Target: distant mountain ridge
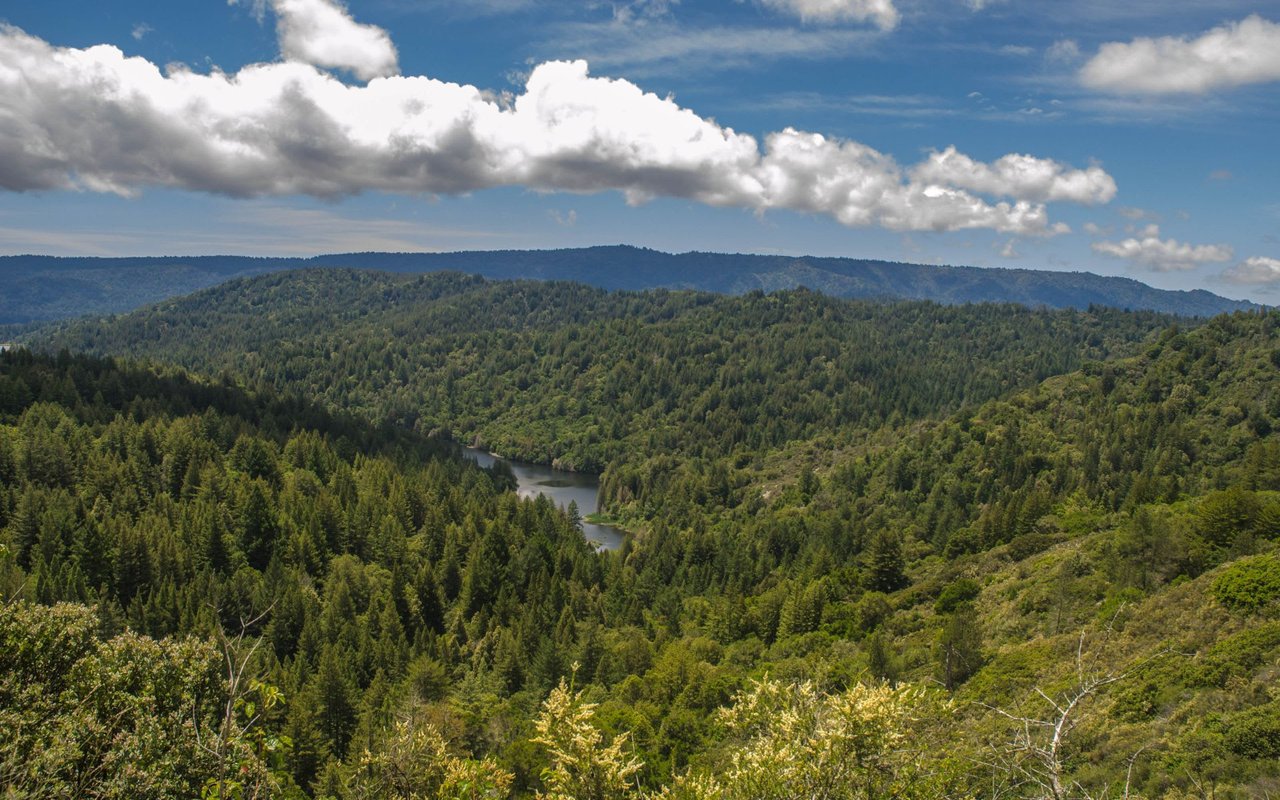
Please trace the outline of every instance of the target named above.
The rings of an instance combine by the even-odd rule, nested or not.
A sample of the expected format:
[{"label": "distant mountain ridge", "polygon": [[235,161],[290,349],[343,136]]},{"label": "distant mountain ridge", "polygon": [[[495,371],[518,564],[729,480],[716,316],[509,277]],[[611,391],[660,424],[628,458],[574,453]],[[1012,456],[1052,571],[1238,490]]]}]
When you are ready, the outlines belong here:
[{"label": "distant mountain ridge", "polygon": [[728,294],[805,287],[841,298],[929,300],[945,304],[1011,302],[1031,306],[1086,309],[1091,304],[1200,317],[1260,307],[1252,302],[1227,299],[1204,290],[1176,291],[1156,289],[1133,279],[1078,272],[926,265],[848,258],[783,256],[694,252],[678,254],[620,245],[554,250],[469,251],[446,253],[359,253],[324,255],[310,258],[262,258],[231,256],[110,258],[65,258],[42,256],[0,257],[0,324],[27,323],[93,314],[117,313],[221,283],[229,279],[303,267],[346,267],[410,273],[452,270],[498,279],[568,280],[608,289],[693,289]]}]

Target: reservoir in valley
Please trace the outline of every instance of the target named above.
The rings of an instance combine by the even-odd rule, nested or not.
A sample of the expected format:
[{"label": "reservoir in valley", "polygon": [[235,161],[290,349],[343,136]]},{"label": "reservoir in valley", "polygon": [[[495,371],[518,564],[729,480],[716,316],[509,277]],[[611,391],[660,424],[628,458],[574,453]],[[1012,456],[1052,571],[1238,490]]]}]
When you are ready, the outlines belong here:
[{"label": "reservoir in valley", "polygon": [[[546,466],[521,462],[503,458],[475,448],[463,447],[463,453],[485,469],[500,461],[509,466],[517,480],[517,493],[524,498],[536,498],[540,493],[562,508],[567,508],[570,502],[576,502],[580,514],[585,517],[598,511],[599,476],[592,474],[580,473],[556,469]],[[623,541],[623,531],[611,526],[589,523],[584,521],[581,526],[586,539],[597,544],[601,550],[617,550]]]}]

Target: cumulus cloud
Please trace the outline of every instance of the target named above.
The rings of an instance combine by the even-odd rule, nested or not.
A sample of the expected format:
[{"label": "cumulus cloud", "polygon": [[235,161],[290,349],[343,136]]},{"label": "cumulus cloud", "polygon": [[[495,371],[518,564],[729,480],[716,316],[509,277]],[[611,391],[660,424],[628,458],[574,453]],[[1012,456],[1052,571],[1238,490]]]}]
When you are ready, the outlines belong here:
[{"label": "cumulus cloud", "polygon": [[1280,80],[1280,26],[1257,15],[1251,15],[1243,20],[1215,28],[1194,39],[1182,37],[1139,38],[1127,43],[1117,42],[1104,44],[1096,55],[1081,68],[1079,78],[1088,87],[1115,92],[1141,94],[1205,93],[1214,90],[1256,83]]},{"label": "cumulus cloud", "polygon": [[1092,166],[1084,170],[1072,169],[1054,161],[1021,154],[1009,154],[990,164],[978,162],[950,147],[943,151],[931,153],[927,159],[912,169],[913,178],[918,181],[946,184],[986,194],[1013,196],[1040,202],[1067,201],[1088,205],[1110,202],[1118,189],[1114,179],[1100,167]]},{"label": "cumulus cloud", "polygon": [[511,98],[426,77],[392,76],[352,86],[313,65],[296,61],[252,65],[232,74],[159,67],[107,45],[84,49],[56,47],[12,27],[0,29],[0,188],[15,190],[77,189],[131,195],[147,187],[166,187],[239,196],[308,195],[333,198],[372,190],[410,194],[459,194],[499,186],[520,186],[542,192],[621,191],[632,204],[663,195],[759,212],[781,209],[828,215],[849,226],[878,226],[898,231],[988,229],[1019,235],[1052,235],[1068,229],[1048,220],[1046,202],[1105,203],[1115,192],[1114,182],[1098,166],[1076,171],[1052,161],[1014,154],[987,165],[948,149],[909,169],[865,144],[787,128],[758,141],[623,80],[592,77],[584,61],[544,63],[532,69],[522,93]]},{"label": "cumulus cloud", "polygon": [[1117,242],[1094,242],[1091,246],[1096,253],[1125,259],[1138,266],[1158,272],[1185,271],[1195,269],[1203,264],[1230,261],[1234,254],[1232,248],[1226,245],[1195,245],[1179,242],[1173,239],[1161,239],[1159,226],[1150,225],[1138,236]]},{"label": "cumulus cloud", "polygon": [[845,21],[871,22],[883,30],[893,30],[901,19],[899,13],[891,0],[762,0],[764,5],[778,11],[796,16],[805,21],[830,22]]},{"label": "cumulus cloud", "polygon": [[1265,257],[1250,257],[1244,261],[1224,271],[1223,278],[1230,282],[1245,285],[1280,285],[1280,259]]},{"label": "cumulus cloud", "polygon": [[[269,0],[269,4],[276,17],[277,33],[282,54],[287,59],[327,68],[346,69],[362,80],[398,74],[398,53],[387,32],[376,26],[358,23],[338,0]],[[253,0],[252,5],[258,17],[262,16],[267,0]]]}]

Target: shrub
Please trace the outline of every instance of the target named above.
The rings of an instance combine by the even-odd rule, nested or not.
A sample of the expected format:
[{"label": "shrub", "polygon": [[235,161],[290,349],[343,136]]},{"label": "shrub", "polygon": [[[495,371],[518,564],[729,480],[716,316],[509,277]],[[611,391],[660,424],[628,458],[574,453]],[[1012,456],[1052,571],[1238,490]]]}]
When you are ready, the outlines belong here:
[{"label": "shrub", "polygon": [[1270,605],[1280,598],[1280,558],[1271,554],[1241,559],[1226,570],[1212,583],[1211,594],[1223,605],[1235,612],[1250,613],[1258,611]]},{"label": "shrub", "polygon": [[1199,685],[1210,686],[1223,686],[1230,677],[1249,675],[1267,660],[1268,656],[1280,646],[1280,623],[1271,623],[1240,632],[1217,643],[1207,651],[1201,664]]},{"label": "shrub", "polygon": [[958,578],[942,590],[935,604],[935,611],[939,614],[948,614],[954,612],[958,607],[975,599],[980,594],[980,588],[975,580],[968,578]]},{"label": "shrub", "polygon": [[1280,702],[1274,702],[1267,705],[1252,708],[1232,718],[1226,727],[1224,734],[1224,742],[1228,750],[1237,755],[1251,759],[1280,759]]}]

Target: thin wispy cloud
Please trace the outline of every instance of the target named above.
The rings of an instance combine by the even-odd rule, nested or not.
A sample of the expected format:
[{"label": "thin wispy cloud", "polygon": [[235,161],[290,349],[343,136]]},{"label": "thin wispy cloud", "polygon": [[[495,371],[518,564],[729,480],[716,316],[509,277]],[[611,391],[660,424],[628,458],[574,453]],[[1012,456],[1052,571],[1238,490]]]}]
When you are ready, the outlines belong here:
[{"label": "thin wispy cloud", "polygon": [[251,206],[230,210],[222,220],[248,236],[249,251],[283,255],[315,255],[327,253],[383,251],[388,252],[426,252],[496,246],[511,236],[508,232],[453,226],[444,226],[403,219],[368,219],[325,209],[313,209],[256,203]]},{"label": "thin wispy cloud", "polygon": [[902,18],[892,0],[759,0],[766,8],[797,17],[806,22],[833,23],[846,22],[865,22],[873,24],[883,30],[893,30]]},{"label": "thin wispy cloud", "polygon": [[1127,0],[1121,3],[1114,0],[1017,0],[1003,5],[1011,15],[1019,15],[1052,25],[1052,29],[1071,28],[1099,33],[1112,32],[1119,26],[1129,27],[1139,23],[1160,24],[1173,24],[1185,19],[1201,17],[1206,14],[1215,15],[1220,18],[1244,15],[1257,10],[1257,0]]},{"label": "thin wispy cloud", "polygon": [[882,34],[864,29],[719,26],[687,27],[671,21],[662,21],[640,27],[612,22],[582,22],[561,24],[539,48],[542,54],[585,59],[598,68],[617,70],[639,77],[688,75],[692,70],[707,76],[744,70],[754,71],[767,70],[777,60],[820,61],[853,52],[865,52],[875,47]]},{"label": "thin wispy cloud", "polygon": [[107,230],[87,232],[68,231],[62,228],[47,229],[0,226],[0,255],[22,255],[35,253],[70,256],[103,256],[117,254],[123,250],[134,252],[142,237]]},{"label": "thin wispy cloud", "polygon": [[453,0],[382,0],[381,7],[387,12],[397,14],[429,14],[433,16],[458,19],[497,16],[523,12],[555,5],[544,0],[468,0],[464,3]]},{"label": "thin wispy cloud", "polygon": [[736,110],[806,112],[820,111],[827,113],[854,116],[877,116],[913,119],[960,116],[964,112],[943,98],[929,95],[856,95],[826,94],[818,92],[791,91],[758,95],[726,104]]},{"label": "thin wispy cloud", "polygon": [[37,224],[0,226],[0,254],[42,253],[71,256],[103,256],[127,252],[134,255],[211,254],[271,255],[288,257],[350,252],[426,252],[507,247],[512,234],[506,231],[425,223],[417,220],[369,218],[343,213],[335,209],[299,208],[265,202],[251,202],[220,211],[201,224],[158,227],[144,224],[125,228],[85,222],[85,227],[75,230]]}]

